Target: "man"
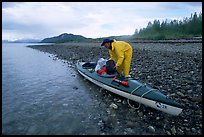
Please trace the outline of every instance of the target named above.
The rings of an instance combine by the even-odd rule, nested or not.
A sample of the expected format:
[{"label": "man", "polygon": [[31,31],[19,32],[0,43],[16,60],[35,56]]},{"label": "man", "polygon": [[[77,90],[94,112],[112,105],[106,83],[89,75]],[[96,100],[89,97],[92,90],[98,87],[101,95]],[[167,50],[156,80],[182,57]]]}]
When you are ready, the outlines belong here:
[{"label": "man", "polygon": [[130,69],[130,67],[132,56],[132,48],[130,44],[124,41],[120,41],[112,40],[105,38],[107,39],[104,39],[101,45],[102,46],[106,47],[108,49],[110,56],[109,60],[114,60],[116,62],[115,69],[122,74],[123,73],[125,77],[130,77],[129,73]]}]

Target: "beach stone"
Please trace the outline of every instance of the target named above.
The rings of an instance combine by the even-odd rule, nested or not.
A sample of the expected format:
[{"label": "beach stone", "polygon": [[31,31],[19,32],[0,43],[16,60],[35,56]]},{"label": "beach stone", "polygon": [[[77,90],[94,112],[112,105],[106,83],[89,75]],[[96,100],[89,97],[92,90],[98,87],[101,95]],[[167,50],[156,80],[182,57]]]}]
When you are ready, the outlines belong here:
[{"label": "beach stone", "polygon": [[166,132],[167,135],[171,135],[171,132],[167,131]]},{"label": "beach stone", "polygon": [[118,107],[116,104],[112,103],[111,103],[110,107],[115,109],[119,108]]},{"label": "beach stone", "polygon": [[139,112],[138,115],[138,116],[142,117],[143,116],[143,112]]},{"label": "beach stone", "polygon": [[155,132],[155,128],[152,126],[148,126],[148,130],[153,133]]},{"label": "beach stone", "polygon": [[191,131],[195,133],[196,133],[196,129],[195,128],[191,128]]},{"label": "beach stone", "polygon": [[174,68],[175,71],[179,71],[179,68],[175,67],[177,68]]},{"label": "beach stone", "polygon": [[196,97],[191,97],[191,101],[200,103],[201,101],[202,103],[202,97],[200,96]]},{"label": "beach stone", "polygon": [[184,131],[179,128],[178,127],[177,134],[180,135],[184,135]]},{"label": "beach stone", "polygon": [[127,104],[127,102],[128,101],[124,100],[123,99],[122,104]]},{"label": "beach stone", "polygon": [[176,130],[174,125],[171,129],[171,132],[174,136],[176,134]]},{"label": "beach stone", "polygon": [[135,125],[135,123],[131,121],[127,121],[126,125],[127,125],[128,128],[133,128]]},{"label": "beach stone", "polygon": [[182,93],[180,92],[179,92],[177,92],[178,95],[182,97],[186,96]]}]

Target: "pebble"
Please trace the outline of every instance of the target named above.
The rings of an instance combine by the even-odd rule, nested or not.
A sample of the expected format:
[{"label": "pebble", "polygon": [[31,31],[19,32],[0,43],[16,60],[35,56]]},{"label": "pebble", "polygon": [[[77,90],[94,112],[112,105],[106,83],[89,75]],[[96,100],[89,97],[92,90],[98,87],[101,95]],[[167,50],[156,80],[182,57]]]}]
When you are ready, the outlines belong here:
[{"label": "pebble", "polygon": [[179,71],[179,68],[175,67],[177,68],[174,68],[175,71]]},{"label": "pebble", "polygon": [[168,135],[170,135],[172,134],[168,131],[166,131],[167,136]]},{"label": "pebble", "polygon": [[128,101],[124,100],[123,99],[122,104],[127,104],[127,102]]},{"label": "pebble", "polygon": [[142,117],[143,116],[143,112],[139,112],[138,115],[138,116]]},{"label": "pebble", "polygon": [[199,102],[199,104],[202,100],[202,97],[200,96],[196,97],[191,97],[191,101],[195,102]]},{"label": "pebble", "polygon": [[176,134],[176,130],[174,125],[171,129],[171,132],[174,136]]},{"label": "pebble", "polygon": [[116,104],[112,103],[111,103],[110,107],[115,109],[119,108],[118,107]]},{"label": "pebble", "polygon": [[178,135],[184,135],[184,131],[179,128],[178,127],[178,132],[177,130]]},{"label": "pebble", "polygon": [[191,131],[195,133],[196,131],[196,129],[195,128],[191,128]]},{"label": "pebble", "polygon": [[179,92],[177,92],[178,95],[182,97],[186,96],[182,93],[180,92]]},{"label": "pebble", "polygon": [[148,130],[153,133],[155,132],[155,128],[152,126],[148,126]]},{"label": "pebble", "polygon": [[127,121],[126,125],[128,126],[126,127],[133,128],[134,127],[135,123],[131,121]]}]

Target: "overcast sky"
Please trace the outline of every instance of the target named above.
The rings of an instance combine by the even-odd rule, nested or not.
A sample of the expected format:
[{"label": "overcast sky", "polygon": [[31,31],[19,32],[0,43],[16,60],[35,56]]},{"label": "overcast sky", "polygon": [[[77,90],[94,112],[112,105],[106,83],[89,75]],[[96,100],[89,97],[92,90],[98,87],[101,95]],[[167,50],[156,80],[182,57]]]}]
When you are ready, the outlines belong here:
[{"label": "overcast sky", "polygon": [[135,33],[135,29],[141,29],[146,27],[149,21],[153,22],[156,19],[162,21],[166,19],[172,20],[174,19],[178,20],[182,20],[186,17],[190,17],[192,12],[193,13],[197,12],[198,14],[202,12],[202,2],[134,2],[2,2],[2,40],[14,40],[26,38],[42,39],[59,35],[63,33],[70,33],[78,35],[82,35],[88,38],[96,38],[110,36],[127,35],[131,35]]}]

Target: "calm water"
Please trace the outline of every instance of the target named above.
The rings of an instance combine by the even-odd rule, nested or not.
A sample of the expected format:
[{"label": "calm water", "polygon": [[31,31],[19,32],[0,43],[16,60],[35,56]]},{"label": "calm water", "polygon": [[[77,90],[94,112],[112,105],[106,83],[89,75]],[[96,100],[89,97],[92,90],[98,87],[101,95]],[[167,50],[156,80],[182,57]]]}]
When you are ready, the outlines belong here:
[{"label": "calm water", "polygon": [[100,100],[100,97],[97,96],[99,88],[84,80],[77,72],[74,68],[68,67],[67,64],[60,60],[53,60],[48,54],[26,47],[27,44],[20,43],[16,44],[3,43],[2,50],[2,133],[5,134],[100,134],[100,121],[102,117],[106,117],[106,111],[102,109],[106,108]]}]

